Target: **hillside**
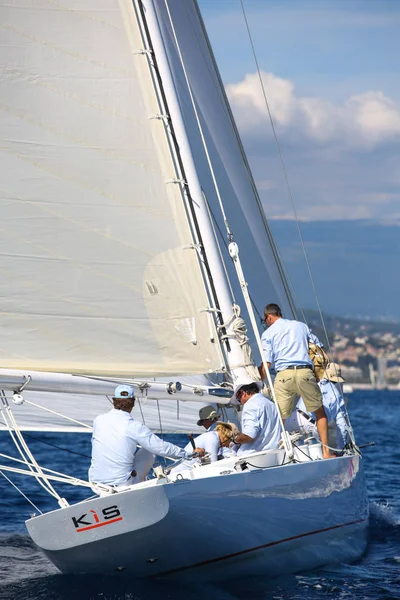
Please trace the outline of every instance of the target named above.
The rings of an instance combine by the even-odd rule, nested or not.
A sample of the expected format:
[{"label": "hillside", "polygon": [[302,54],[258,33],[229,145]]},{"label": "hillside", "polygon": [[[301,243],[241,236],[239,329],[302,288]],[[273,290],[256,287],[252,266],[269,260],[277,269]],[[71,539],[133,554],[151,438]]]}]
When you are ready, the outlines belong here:
[{"label": "hillside", "polygon": [[323,315],[329,341],[328,345],[319,314],[316,310],[305,309],[304,314],[308,324],[327,348],[331,347],[331,357],[342,366],[344,376],[348,382],[369,382],[371,378],[371,370],[376,380],[381,380],[381,385],[389,384],[397,384],[400,380],[400,323],[383,322],[340,317],[329,315]]}]

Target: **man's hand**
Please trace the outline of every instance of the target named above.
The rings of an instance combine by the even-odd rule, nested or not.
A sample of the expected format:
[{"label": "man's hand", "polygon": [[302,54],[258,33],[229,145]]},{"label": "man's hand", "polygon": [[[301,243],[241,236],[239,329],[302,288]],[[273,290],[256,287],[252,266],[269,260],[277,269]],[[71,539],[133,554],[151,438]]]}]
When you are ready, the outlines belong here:
[{"label": "man's hand", "polygon": [[241,444],[250,443],[254,441],[251,437],[243,433],[241,433],[234,437],[232,441],[236,444]]},{"label": "man's hand", "polygon": [[200,458],[204,456],[205,454],[205,450],[202,448],[195,448],[193,451],[194,454],[198,454],[198,455]]}]

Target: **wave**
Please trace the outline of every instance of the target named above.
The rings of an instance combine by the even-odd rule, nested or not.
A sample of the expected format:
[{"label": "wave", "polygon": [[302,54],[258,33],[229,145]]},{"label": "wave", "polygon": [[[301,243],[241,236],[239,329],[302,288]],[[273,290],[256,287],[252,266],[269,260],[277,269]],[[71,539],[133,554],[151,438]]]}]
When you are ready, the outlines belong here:
[{"label": "wave", "polygon": [[370,541],[394,541],[400,539],[400,515],[389,502],[370,502],[370,529],[369,531]]}]

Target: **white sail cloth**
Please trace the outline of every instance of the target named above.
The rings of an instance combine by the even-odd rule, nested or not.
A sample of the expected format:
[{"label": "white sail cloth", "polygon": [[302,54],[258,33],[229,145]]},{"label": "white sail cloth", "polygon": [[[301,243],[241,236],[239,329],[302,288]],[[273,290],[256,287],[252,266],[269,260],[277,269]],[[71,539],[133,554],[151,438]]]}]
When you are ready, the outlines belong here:
[{"label": "white sail cloth", "polygon": [[[189,139],[202,189],[207,199],[217,232],[222,232],[219,241],[226,258],[226,266],[234,292],[236,302],[241,305],[243,318],[249,323],[235,269],[224,247],[227,242],[224,219],[219,204],[213,179],[201,136],[196,115],[190,93],[193,98],[202,131],[229,225],[240,251],[240,256],[251,298],[258,313],[262,318],[264,306],[269,302],[277,302],[289,319],[293,314],[293,308],[272,237],[268,227],[263,209],[243,150],[202,20],[196,3],[183,0],[144,0],[144,6],[155,6],[159,26],[183,117],[186,133]],[[184,69],[179,55],[183,57]]]},{"label": "white sail cloth", "polygon": [[[21,393],[25,401],[21,404],[14,404],[13,395],[10,391],[4,392],[19,427],[23,431],[90,432],[95,417],[110,410],[112,393],[105,395],[42,392],[25,390]],[[200,407],[212,404],[222,420],[237,422],[238,417],[235,409],[224,406],[219,407],[214,402],[218,398],[208,395],[195,395],[193,400],[184,401],[175,399],[167,394],[160,395],[159,401],[146,397],[146,390],[140,391],[139,387],[135,386],[136,403],[132,414],[134,418],[144,423],[152,430],[159,433],[196,433],[203,432],[204,428],[197,425]],[[216,385],[216,381],[205,376],[196,375],[191,377],[179,378],[185,385],[194,388]],[[6,430],[5,422],[5,415],[1,411],[3,407],[0,400],[0,432]],[[71,420],[62,417],[69,417]]]},{"label": "white sail cloth", "polygon": [[[53,393],[29,392],[23,394],[28,402],[32,402],[54,412],[50,413],[27,403],[19,406],[13,404],[10,396],[9,401],[19,427],[23,431],[79,432],[90,432],[95,417],[102,413],[109,411],[112,406],[109,398],[105,396],[82,396],[74,394],[65,395]],[[139,398],[132,414],[134,418],[145,423],[153,432],[176,433],[200,432],[204,430],[197,426],[199,408],[203,405],[198,402],[188,402],[172,400],[160,400],[158,404],[153,400],[144,400]],[[7,431],[0,411],[0,431]],[[67,416],[76,421],[68,421],[59,415]]]},{"label": "white sail cloth", "polygon": [[0,245],[0,296],[1,366],[5,368],[121,376],[182,373],[201,373],[221,369],[221,360],[207,313],[202,312],[209,304],[198,261],[188,221],[179,185],[165,183],[176,176],[163,120],[150,118],[160,113],[141,38],[130,0],[83,0],[54,3],[43,0],[0,2],[1,60],[0,95],[0,156],[2,167],[0,198],[2,221]]}]

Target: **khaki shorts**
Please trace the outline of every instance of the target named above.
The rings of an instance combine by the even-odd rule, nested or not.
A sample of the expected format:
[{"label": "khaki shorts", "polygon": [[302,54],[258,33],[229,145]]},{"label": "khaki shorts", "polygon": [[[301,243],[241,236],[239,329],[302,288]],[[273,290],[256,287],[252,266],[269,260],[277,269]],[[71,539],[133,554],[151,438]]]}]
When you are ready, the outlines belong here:
[{"label": "khaki shorts", "polygon": [[311,369],[306,369],[287,369],[279,372],[276,376],[274,383],[274,389],[276,397],[283,419],[285,419],[291,415],[297,403],[299,395],[301,396],[308,412],[314,412],[322,406],[322,395],[316,380],[314,373]]}]

